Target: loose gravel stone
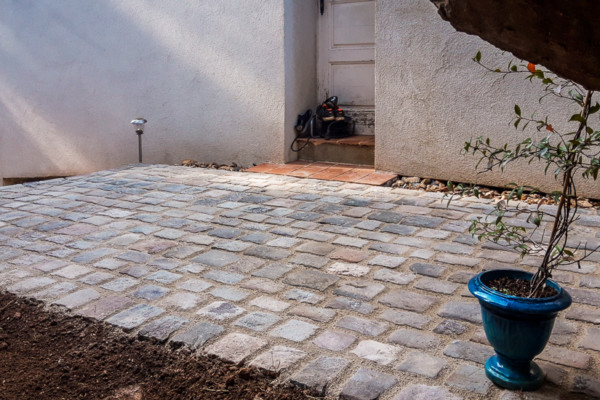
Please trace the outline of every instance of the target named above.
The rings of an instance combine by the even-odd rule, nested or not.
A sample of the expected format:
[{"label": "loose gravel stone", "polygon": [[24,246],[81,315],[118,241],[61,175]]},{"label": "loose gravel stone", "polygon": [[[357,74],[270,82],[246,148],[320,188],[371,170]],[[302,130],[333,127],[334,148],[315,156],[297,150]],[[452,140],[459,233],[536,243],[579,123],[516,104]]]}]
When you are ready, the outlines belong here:
[{"label": "loose gravel stone", "polygon": [[313,389],[317,392],[318,395],[323,396],[325,393],[328,383],[332,381],[344,371],[350,362],[343,358],[323,356],[310,363],[290,378],[290,382],[302,388]]},{"label": "loose gravel stone", "polygon": [[378,399],[380,395],[397,383],[397,379],[391,375],[372,370],[361,368],[346,382],[340,395],[340,399],[349,400],[373,400]]}]

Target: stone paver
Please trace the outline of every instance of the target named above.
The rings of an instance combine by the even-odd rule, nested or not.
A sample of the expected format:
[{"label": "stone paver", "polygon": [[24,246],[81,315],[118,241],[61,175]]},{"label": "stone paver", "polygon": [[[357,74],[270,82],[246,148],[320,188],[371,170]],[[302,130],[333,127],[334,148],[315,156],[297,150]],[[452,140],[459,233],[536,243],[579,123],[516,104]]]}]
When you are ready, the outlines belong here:
[{"label": "stone paver", "polygon": [[397,379],[391,375],[364,368],[361,368],[347,381],[342,390],[340,397],[340,399],[349,400],[374,400],[379,398],[382,393],[397,383]]},{"label": "stone paver", "polygon": [[[468,233],[469,220],[492,210],[491,201],[463,199],[446,208],[440,194],[286,176],[146,164],[33,184],[0,187],[0,289],[72,309],[72,313],[116,325],[133,335],[148,337],[232,361],[282,373],[281,378],[335,398],[436,399],[480,399],[507,400],[515,397],[489,383],[483,371],[483,363],[493,352],[483,332],[479,305],[465,287],[469,279],[482,270],[501,267],[535,267],[540,257],[523,258],[494,244],[480,243]],[[552,276],[570,292],[575,303],[558,317],[549,344],[537,359],[553,389],[538,391],[540,399],[591,398],[600,397],[600,258],[596,253],[581,265],[561,266]],[[600,239],[599,211],[587,207],[572,237],[592,244]]]}]

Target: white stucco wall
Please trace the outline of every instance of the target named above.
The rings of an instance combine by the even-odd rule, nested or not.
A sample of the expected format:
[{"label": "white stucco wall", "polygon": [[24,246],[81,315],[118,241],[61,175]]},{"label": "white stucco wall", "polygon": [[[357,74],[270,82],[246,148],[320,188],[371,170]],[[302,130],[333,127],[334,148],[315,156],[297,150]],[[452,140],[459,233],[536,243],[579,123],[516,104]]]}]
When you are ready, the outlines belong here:
[{"label": "white stucco wall", "polygon": [[251,164],[265,161],[284,162],[285,89],[284,50],[284,3],[280,0],[243,1],[235,0],[202,0],[190,2],[175,0],[106,0],[90,1],[68,0],[0,1],[0,177],[35,177],[77,174],[137,162],[137,137],[128,122],[134,117],[143,116],[149,120],[144,137],[144,163],[177,163],[186,158],[209,162]]},{"label": "white stucco wall", "polygon": [[[476,174],[474,170],[475,158],[460,156],[464,142],[476,136],[490,137],[497,144],[508,142],[516,143],[526,137],[525,133],[516,130],[510,125],[514,104],[519,104],[527,115],[536,110],[536,116],[559,115],[559,119],[549,119],[554,127],[565,126],[561,123],[577,110],[564,110],[564,104],[549,98],[540,105],[538,101],[541,92],[529,91],[532,85],[522,77],[511,76],[504,79],[498,74],[487,73],[471,60],[478,50],[496,66],[505,66],[513,57],[508,53],[504,54],[477,37],[457,32],[437,15],[437,10],[429,0],[378,0],[376,18],[376,168],[397,172],[402,175],[417,176],[500,186],[513,182],[538,186],[546,190],[556,190],[557,182],[551,177],[544,177],[543,168],[533,168],[525,164],[514,165],[501,174]],[[599,183],[594,182],[581,188],[581,193],[600,197]],[[530,135],[536,132],[534,128],[525,132]]]}]

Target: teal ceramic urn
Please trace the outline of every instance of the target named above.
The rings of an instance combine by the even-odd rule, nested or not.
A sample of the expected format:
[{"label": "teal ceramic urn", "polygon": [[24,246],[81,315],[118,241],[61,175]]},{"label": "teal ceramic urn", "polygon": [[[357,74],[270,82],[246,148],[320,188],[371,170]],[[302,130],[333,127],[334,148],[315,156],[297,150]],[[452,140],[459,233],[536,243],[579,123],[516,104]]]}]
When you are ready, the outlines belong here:
[{"label": "teal ceramic urn", "polygon": [[483,272],[472,278],[468,284],[469,291],[480,301],[483,326],[488,340],[497,353],[486,361],[485,370],[487,377],[496,384],[507,389],[528,391],[538,389],[543,383],[544,373],[536,363],[532,361],[535,356],[542,352],[551,334],[557,312],[569,307],[572,301],[570,295],[555,282],[548,279],[547,285],[555,289],[558,294],[547,298],[532,299],[505,295],[490,288],[485,284],[496,279],[502,277],[530,280],[533,274],[516,270],[492,270]]}]

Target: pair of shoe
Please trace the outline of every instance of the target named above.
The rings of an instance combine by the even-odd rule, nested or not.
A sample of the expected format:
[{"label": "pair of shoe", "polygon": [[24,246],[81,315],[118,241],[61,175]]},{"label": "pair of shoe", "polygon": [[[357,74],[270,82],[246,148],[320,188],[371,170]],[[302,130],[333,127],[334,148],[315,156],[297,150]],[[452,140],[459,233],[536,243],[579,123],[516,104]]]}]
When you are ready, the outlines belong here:
[{"label": "pair of shoe", "polygon": [[317,114],[323,122],[340,121],[345,121],[345,116],[343,111],[338,105],[338,96],[332,96],[325,100],[317,109]]},{"label": "pair of shoe", "polygon": [[297,118],[297,122],[296,123],[295,128],[297,132],[303,132],[307,126],[307,125],[311,118],[312,114],[312,110],[308,109],[304,114],[299,114]]}]

